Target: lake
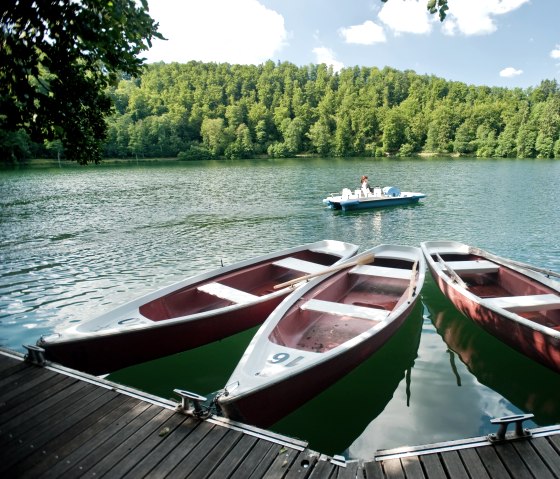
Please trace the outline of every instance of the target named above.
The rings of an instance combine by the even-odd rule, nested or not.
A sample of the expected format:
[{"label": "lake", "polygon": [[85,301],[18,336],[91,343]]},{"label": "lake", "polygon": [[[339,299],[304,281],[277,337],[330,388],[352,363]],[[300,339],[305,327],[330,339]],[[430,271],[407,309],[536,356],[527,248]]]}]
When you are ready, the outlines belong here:
[{"label": "lake", "polygon": [[[40,336],[95,316],[133,298],[197,273],[273,251],[322,239],[334,239],[360,244],[360,252],[381,243],[416,245],[425,240],[454,239],[539,267],[560,271],[560,215],[557,208],[560,185],[560,160],[493,160],[440,158],[436,159],[313,159],[240,161],[0,170],[0,346],[22,352]],[[271,430],[309,441],[312,450],[355,458],[369,458],[376,449],[419,444],[483,435],[495,431],[489,420],[494,417],[531,412],[536,416],[530,426],[560,423],[560,375],[527,359],[484,332],[463,317],[439,291],[428,273],[421,300],[403,327],[378,353],[317,397],[273,426]],[[170,399],[176,387],[208,395],[223,387],[255,331],[251,330],[207,346],[115,372],[108,378]],[[361,174],[368,174],[371,186],[394,186],[428,195],[417,205],[345,213],[324,209],[322,198],[345,187],[357,188]]]}]

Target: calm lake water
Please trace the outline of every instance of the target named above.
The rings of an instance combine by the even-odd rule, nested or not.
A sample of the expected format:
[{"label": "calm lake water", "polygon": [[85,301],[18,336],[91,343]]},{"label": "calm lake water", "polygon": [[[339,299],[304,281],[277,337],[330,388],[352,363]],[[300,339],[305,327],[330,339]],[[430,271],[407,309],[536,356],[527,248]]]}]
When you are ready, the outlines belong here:
[{"label": "calm lake water", "polygon": [[[361,245],[360,251],[381,243],[417,245],[424,240],[453,239],[469,243],[509,258],[560,271],[560,216],[557,205],[560,188],[560,161],[447,159],[411,160],[332,159],[306,159],[274,161],[207,162],[174,165],[78,167],[0,171],[0,346],[23,352],[22,344],[34,344],[39,336],[97,315],[135,297],[197,273],[276,250],[322,239],[337,239]],[[376,355],[310,402],[270,428],[274,431],[309,441],[312,450],[367,459],[378,449],[471,437],[496,431],[489,421],[493,417],[532,412],[535,416],[533,426],[560,423],[560,376],[523,357],[471,324],[442,296],[429,274],[420,301],[405,325]],[[251,330],[208,346],[116,372],[109,378],[163,397],[172,397],[174,387],[208,395],[223,387],[255,330]],[[324,209],[321,199],[343,187],[357,187],[361,174],[369,174],[370,185],[394,186],[428,195],[419,205],[346,213]]]}]

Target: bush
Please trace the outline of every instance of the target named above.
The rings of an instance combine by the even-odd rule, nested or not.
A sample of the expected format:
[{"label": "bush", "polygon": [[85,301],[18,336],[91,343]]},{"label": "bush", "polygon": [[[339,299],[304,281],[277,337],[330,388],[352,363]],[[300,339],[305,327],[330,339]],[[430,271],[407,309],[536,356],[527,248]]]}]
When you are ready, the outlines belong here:
[{"label": "bush", "polygon": [[181,161],[207,160],[212,158],[211,153],[203,146],[196,144],[194,144],[189,146],[189,147],[186,151],[182,151],[178,153],[177,158]]}]

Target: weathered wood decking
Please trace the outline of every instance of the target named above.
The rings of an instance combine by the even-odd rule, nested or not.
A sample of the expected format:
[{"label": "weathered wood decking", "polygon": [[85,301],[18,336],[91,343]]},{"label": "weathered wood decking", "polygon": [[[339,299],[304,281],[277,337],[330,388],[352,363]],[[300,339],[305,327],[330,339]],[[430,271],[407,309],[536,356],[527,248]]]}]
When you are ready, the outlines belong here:
[{"label": "weathered wood decking", "polygon": [[367,462],[333,458],[308,449],[306,443],[266,431],[219,418],[200,420],[177,411],[175,402],[162,399],[56,365],[38,366],[25,362],[19,354],[0,349],[0,476],[7,478],[32,477],[127,477],[266,478],[404,478],[560,478],[560,427],[534,429],[532,438],[493,444],[483,437],[441,445],[435,445],[378,452],[374,460]]}]

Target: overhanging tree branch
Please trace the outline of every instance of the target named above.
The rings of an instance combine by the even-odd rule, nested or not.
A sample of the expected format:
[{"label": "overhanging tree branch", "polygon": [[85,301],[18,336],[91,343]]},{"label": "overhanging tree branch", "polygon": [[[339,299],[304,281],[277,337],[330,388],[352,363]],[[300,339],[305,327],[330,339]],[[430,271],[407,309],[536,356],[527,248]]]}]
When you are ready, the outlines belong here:
[{"label": "overhanging tree branch", "polygon": [[0,130],[7,134],[24,130],[35,141],[60,139],[64,143],[66,157],[83,164],[101,161],[101,142],[106,136],[105,116],[111,109],[111,102],[104,92],[105,88],[116,80],[121,73],[138,75],[144,62],[138,55],[150,47],[153,38],[163,38],[157,31],[158,24],[149,16],[147,0],[83,0],[79,1],[69,0],[4,0],[0,12]]}]

